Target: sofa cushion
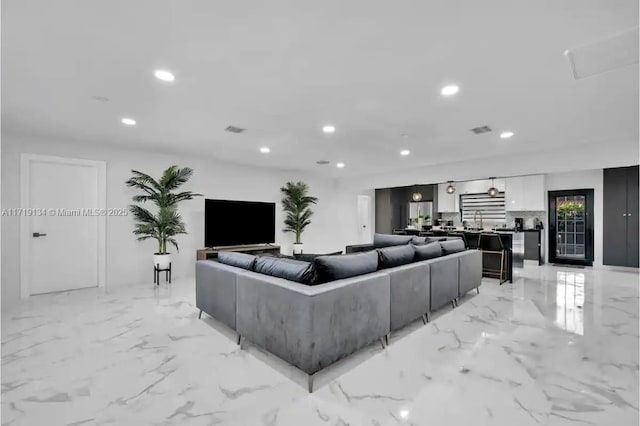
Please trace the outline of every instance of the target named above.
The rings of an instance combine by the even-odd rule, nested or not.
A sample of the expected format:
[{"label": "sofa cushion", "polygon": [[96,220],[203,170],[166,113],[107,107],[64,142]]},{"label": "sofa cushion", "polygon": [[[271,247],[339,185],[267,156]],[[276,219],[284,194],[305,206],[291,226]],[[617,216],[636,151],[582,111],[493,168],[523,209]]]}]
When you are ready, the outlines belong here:
[{"label": "sofa cushion", "polygon": [[321,283],[362,275],[376,271],[378,266],[378,255],[376,251],[368,252],[334,256],[319,256],[314,261],[318,282]]},{"label": "sofa cushion", "polygon": [[459,239],[454,239],[445,241],[441,241],[439,244],[441,245],[442,249],[444,255],[460,252],[465,250],[466,248],[463,240],[458,238]]},{"label": "sofa cushion", "polygon": [[377,249],[378,257],[378,265],[379,269],[391,268],[413,262],[415,254],[413,245],[404,245],[400,246],[396,246]]},{"label": "sofa cushion", "polygon": [[432,242],[434,243],[423,244],[425,245],[414,246],[415,254],[415,261],[421,261],[430,259],[442,256],[443,253],[442,248],[439,242]]},{"label": "sofa cushion", "polygon": [[256,259],[254,267],[254,272],[281,278],[300,283],[312,285],[315,284],[315,273],[313,263],[297,260],[284,258],[280,258],[268,256],[261,256]]},{"label": "sofa cushion", "polygon": [[417,246],[427,244],[427,237],[425,237],[413,236],[410,242],[412,244]]},{"label": "sofa cushion", "polygon": [[374,248],[380,248],[408,244],[412,240],[412,236],[405,235],[401,235],[381,234],[374,234],[373,242]]},{"label": "sofa cushion", "polygon": [[256,260],[256,256],[244,253],[232,252],[219,252],[218,255],[217,260],[221,263],[237,267],[248,270],[253,270],[254,265]]}]

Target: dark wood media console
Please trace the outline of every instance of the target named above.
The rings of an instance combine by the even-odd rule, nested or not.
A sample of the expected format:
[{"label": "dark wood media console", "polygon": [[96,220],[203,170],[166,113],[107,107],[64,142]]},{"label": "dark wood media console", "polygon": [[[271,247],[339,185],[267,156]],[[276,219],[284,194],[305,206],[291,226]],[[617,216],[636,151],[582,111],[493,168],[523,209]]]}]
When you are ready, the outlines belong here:
[{"label": "dark wood media console", "polygon": [[205,260],[215,258],[217,257],[219,252],[228,251],[245,253],[256,254],[280,254],[280,245],[260,244],[258,245],[225,246],[219,247],[201,249],[197,250],[197,260]]}]

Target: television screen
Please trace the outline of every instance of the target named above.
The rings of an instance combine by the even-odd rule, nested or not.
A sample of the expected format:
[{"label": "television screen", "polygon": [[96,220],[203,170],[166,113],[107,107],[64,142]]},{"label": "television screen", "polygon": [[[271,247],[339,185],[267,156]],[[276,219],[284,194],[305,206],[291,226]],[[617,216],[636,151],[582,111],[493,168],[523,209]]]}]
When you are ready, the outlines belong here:
[{"label": "television screen", "polygon": [[269,243],[275,243],[275,203],[221,200],[205,199],[205,247],[212,247]]}]

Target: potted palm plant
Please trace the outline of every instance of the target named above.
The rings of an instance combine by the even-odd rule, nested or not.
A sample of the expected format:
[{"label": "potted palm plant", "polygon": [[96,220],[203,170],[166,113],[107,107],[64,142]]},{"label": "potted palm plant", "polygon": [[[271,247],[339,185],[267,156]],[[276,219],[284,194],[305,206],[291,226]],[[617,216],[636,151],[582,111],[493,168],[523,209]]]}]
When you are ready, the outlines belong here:
[{"label": "potted palm plant", "polygon": [[308,195],[308,185],[303,182],[287,182],[285,186],[280,189],[283,195],[282,203],[286,216],[284,222],[285,225],[284,232],[291,232],[295,233],[295,242],[293,245],[293,254],[301,254],[303,250],[303,244],[301,240],[301,234],[310,223],[313,212],[310,208],[312,204],[317,204],[318,198]]},{"label": "potted palm plant", "polygon": [[133,196],[133,202],[140,203],[152,202],[157,208],[157,213],[155,214],[140,205],[134,204],[128,206],[136,221],[135,228],[133,232],[139,242],[149,239],[155,239],[158,244],[158,250],[154,255],[153,262],[160,269],[168,269],[171,261],[171,255],[167,249],[167,243],[171,244],[179,251],[178,245],[175,236],[181,234],[186,234],[186,227],[177,209],[178,203],[201,195],[190,191],[174,192],[189,180],[193,174],[193,170],[187,167],[183,168],[173,165],[166,169],[158,181],[149,175],[136,170],[132,170],[133,176],[125,182],[128,187],[139,189],[143,193]]}]

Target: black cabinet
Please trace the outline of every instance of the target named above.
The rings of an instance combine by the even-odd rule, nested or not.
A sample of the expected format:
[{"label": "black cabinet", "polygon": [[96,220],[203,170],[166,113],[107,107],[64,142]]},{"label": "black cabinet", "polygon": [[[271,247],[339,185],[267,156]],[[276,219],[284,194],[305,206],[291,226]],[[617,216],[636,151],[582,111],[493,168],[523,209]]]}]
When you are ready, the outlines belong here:
[{"label": "black cabinet", "polygon": [[639,166],[604,169],[603,214],[603,264],[616,266],[639,267],[639,188],[638,184],[639,174]]},{"label": "black cabinet", "polygon": [[524,230],[524,259],[528,260],[532,260],[537,261],[539,265],[543,265],[543,258],[541,250],[542,246],[542,242],[541,240],[542,234],[542,230]]}]

